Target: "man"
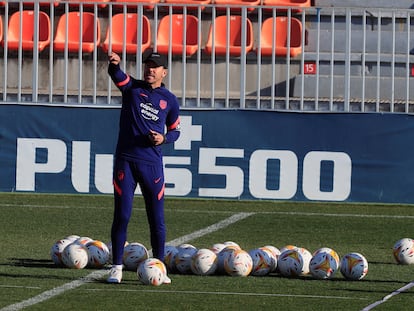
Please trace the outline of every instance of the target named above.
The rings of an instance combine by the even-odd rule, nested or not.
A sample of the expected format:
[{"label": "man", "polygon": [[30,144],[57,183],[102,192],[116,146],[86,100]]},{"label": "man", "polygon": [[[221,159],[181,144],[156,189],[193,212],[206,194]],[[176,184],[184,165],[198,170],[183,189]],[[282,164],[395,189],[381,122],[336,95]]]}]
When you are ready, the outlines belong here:
[{"label": "man", "polygon": [[[113,263],[107,282],[112,283],[120,283],[122,279],[122,265],[124,245],[127,239],[127,228],[131,215],[134,195],[137,185],[139,185],[143,196],[150,230],[150,240],[154,257],[163,261],[166,233],[164,218],[164,175],[161,148],[161,144],[172,143],[179,138],[179,104],[176,97],[164,87],[163,80],[167,74],[167,59],[163,56],[154,52],[144,60],[144,80],[137,80],[124,73],[119,67],[120,59],[118,54],[112,52],[109,56],[108,72],[115,84],[122,93],[122,106],[120,118],[118,141],[116,149],[113,174],[114,196],[114,214],[111,232]],[[172,283],[167,275],[163,283]],[[165,134],[165,126],[167,130]]]}]

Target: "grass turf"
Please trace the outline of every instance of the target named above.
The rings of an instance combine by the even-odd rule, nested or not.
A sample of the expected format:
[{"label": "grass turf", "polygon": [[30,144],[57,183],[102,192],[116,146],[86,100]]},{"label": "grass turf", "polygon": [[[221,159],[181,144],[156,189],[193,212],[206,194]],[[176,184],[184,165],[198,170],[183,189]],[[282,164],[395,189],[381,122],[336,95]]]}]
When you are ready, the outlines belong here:
[{"label": "grass turf", "polygon": [[[413,236],[414,207],[408,205],[355,204],[252,201],[199,200],[166,198],[167,240],[172,240],[210,226],[239,212],[252,212],[252,215],[229,226],[202,236],[188,242],[199,248],[209,247],[218,242],[234,241],[247,250],[269,244],[280,248],[288,244],[304,247],[312,252],[323,246],[331,247],[341,255],[350,252],[359,252],[365,255],[369,263],[369,274],[361,281],[346,281],[339,272],[330,280],[316,280],[309,276],[288,279],[277,274],[260,277],[199,276],[171,274],[172,285],[156,287],[139,285],[134,272],[125,272],[123,283],[115,286],[103,283],[103,279],[87,283],[30,306],[27,310],[157,310],[256,310],[260,308],[271,308],[275,310],[358,310],[380,299],[414,280],[414,265],[406,266],[396,264],[391,251],[393,244],[399,239]],[[55,267],[50,258],[49,251],[55,241],[71,234],[86,236],[108,242],[112,217],[112,196],[27,194],[1,193],[0,198],[0,233],[2,237],[0,251],[0,308],[23,301],[47,291],[80,279],[95,271],[91,269],[74,270]],[[142,200],[137,196],[129,229],[128,240],[140,242],[150,248],[148,230]],[[414,289],[411,288],[375,308],[375,310],[411,310],[414,303]]]}]

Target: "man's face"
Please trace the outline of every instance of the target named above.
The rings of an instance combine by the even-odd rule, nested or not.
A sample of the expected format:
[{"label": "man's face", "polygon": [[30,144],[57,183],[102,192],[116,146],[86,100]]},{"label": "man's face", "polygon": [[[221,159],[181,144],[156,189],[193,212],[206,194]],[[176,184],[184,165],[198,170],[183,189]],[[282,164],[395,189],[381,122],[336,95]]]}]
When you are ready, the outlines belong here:
[{"label": "man's face", "polygon": [[155,62],[151,61],[149,61],[145,63],[144,72],[144,77],[145,81],[152,85],[154,86],[152,87],[157,87],[161,85],[163,79],[166,75],[167,74],[167,70],[162,66],[158,66]]}]

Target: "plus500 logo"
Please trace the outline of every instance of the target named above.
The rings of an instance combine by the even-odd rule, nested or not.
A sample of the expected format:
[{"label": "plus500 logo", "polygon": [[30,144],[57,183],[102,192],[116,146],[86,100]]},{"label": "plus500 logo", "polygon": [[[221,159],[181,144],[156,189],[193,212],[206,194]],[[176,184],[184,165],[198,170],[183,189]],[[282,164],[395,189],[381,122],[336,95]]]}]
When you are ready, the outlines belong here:
[{"label": "plus500 logo", "polygon": [[[193,176],[191,168],[191,158],[183,156],[168,156],[164,157],[166,188],[166,195],[183,196],[189,195],[193,189],[193,179],[201,176],[220,176],[225,178],[224,186],[219,188],[205,187],[200,186],[197,190],[200,197],[240,198],[245,191],[245,181],[247,176],[247,187],[251,196],[260,199],[291,199],[296,195],[300,185],[303,195],[310,200],[344,201],[349,197],[351,190],[352,160],[348,154],[341,152],[311,151],[303,157],[301,166],[295,152],[288,150],[256,150],[252,152],[248,160],[248,170],[235,165],[220,165],[218,160],[223,159],[245,161],[244,149],[222,148],[199,148],[198,176]],[[35,191],[36,179],[36,174],[47,173],[61,174],[68,166],[67,160],[68,148],[64,141],[55,139],[45,139],[17,138],[16,180],[16,191]],[[86,193],[90,192],[91,176],[91,141],[73,141],[71,159],[71,181],[74,188],[77,192]],[[93,181],[97,190],[102,193],[112,193],[113,154],[96,154],[94,160],[95,166],[92,171],[94,172]],[[331,164],[330,181],[330,190],[321,190],[321,179],[322,165],[327,162]],[[36,153],[41,149],[47,154],[46,161],[36,162]],[[268,189],[268,175],[279,182],[277,189]],[[268,161],[277,161],[279,169],[273,171],[269,171]],[[298,186],[300,174],[303,182]]]}]

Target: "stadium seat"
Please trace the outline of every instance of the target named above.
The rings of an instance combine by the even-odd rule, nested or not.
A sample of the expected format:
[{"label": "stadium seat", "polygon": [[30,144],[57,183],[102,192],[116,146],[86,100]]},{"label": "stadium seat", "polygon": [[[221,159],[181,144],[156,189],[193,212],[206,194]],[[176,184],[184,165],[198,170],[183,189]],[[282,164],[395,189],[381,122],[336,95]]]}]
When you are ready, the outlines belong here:
[{"label": "stadium seat", "polygon": [[[17,11],[10,16],[7,34],[7,47],[11,50],[18,50],[21,42],[21,50],[31,51],[33,50],[35,37],[34,38],[35,25],[34,27],[35,19],[34,11],[30,10],[25,10],[21,11]],[[38,41],[38,50],[41,51],[50,44],[51,29],[50,18],[45,12],[39,11],[39,24],[38,28],[39,32]]]},{"label": "stadium seat", "polygon": [[[77,52],[80,48],[84,53],[89,53],[93,52],[95,47],[99,45],[100,39],[100,23],[98,17],[90,12],[84,12],[81,16],[81,12],[73,11],[61,15],[58,21],[54,43],[54,50],[64,52],[67,43],[68,52]],[[66,27],[71,27],[68,30],[68,36],[66,39]],[[94,29],[96,33],[96,37],[94,39]]]},{"label": "stadium seat", "polygon": [[[126,14],[121,13],[113,15],[112,19],[112,37],[108,26],[105,40],[101,46],[104,51],[107,52],[111,50],[117,53],[122,53],[125,44],[126,53],[132,54],[137,52],[137,44],[139,27],[138,20],[138,13],[128,13]],[[143,52],[150,47],[151,41],[151,31],[149,19],[144,15],[142,15],[142,36],[141,51]],[[111,39],[111,47],[110,44],[110,37]],[[125,43],[124,40],[124,34],[125,36]]]},{"label": "stadium seat", "polygon": [[256,6],[260,5],[261,1],[262,0],[212,0],[215,5],[216,9],[220,10],[224,10],[227,8],[224,6],[229,5],[230,7],[230,12],[241,11],[242,6],[246,6],[248,11],[250,12],[256,9],[255,5]]},{"label": "stadium seat", "polygon": [[[283,15],[275,18],[271,17],[264,20],[261,30],[261,55],[266,56],[271,56],[274,51],[277,56],[286,56],[289,54],[294,57],[302,53],[302,23],[296,18],[291,18],[290,27],[290,47],[287,46],[288,40],[288,31],[289,19]],[[274,35],[275,48],[273,51],[273,33]]]},{"label": "stadium seat", "polygon": [[148,10],[152,10],[154,8],[155,4],[161,2],[161,0],[111,0],[111,2],[117,3],[119,3],[113,6],[117,6],[122,7],[125,3],[127,7],[137,8],[140,4],[144,4],[144,8]]},{"label": "stadium seat", "polygon": [[[226,55],[226,49],[228,45],[230,56],[240,56],[242,52],[242,40],[241,36],[243,20],[241,16],[237,15],[230,15],[230,28],[228,31],[230,32],[229,41],[227,44],[227,15],[216,17],[215,22],[214,50],[216,55]],[[253,29],[251,21],[247,18],[245,23],[246,27],[246,40],[245,53],[247,53],[253,49]],[[205,48],[205,52],[208,54],[213,54],[213,24],[211,24],[210,27],[208,38]]]},{"label": "stadium seat", "polygon": [[[182,55],[184,49],[187,56],[191,56],[197,52],[198,48],[198,18],[192,15],[173,14],[164,16],[161,20],[158,27],[157,42],[157,52],[167,54],[169,51],[169,46],[171,43],[171,51],[173,55]],[[184,42],[184,23],[186,22],[186,30],[185,28],[186,36],[186,42]],[[172,36],[170,39],[170,21],[172,24]],[[186,17],[186,21],[185,21],[184,17]]]},{"label": "stadium seat", "polygon": [[[311,0],[262,0],[262,4],[265,8],[267,6],[286,7],[310,7],[311,5]],[[296,12],[300,11],[300,9],[295,9]],[[284,11],[287,8],[283,8]]]},{"label": "stadium seat", "polygon": [[84,8],[87,7],[94,7],[94,6],[96,3],[99,8],[105,8],[110,0],[69,0],[69,5],[72,7],[79,7],[82,3]]},{"label": "stadium seat", "polygon": [[[189,10],[197,10],[199,5],[201,5],[200,7],[202,11],[206,7],[202,5],[205,5],[209,4],[213,1],[211,0],[164,0],[165,5],[166,4],[171,4],[174,10],[182,10],[184,6],[186,6],[188,11]],[[197,6],[190,6],[191,4],[195,4]],[[168,10],[168,7],[164,7],[164,8]]]}]

